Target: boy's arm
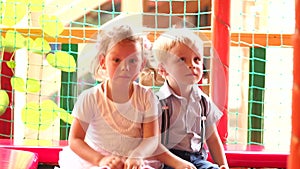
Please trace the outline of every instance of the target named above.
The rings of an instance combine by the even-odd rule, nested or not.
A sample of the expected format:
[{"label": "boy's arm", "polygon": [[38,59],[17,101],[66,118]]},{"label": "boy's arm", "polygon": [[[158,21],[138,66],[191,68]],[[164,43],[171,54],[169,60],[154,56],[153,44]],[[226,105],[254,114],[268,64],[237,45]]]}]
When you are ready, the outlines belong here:
[{"label": "boy's arm", "polygon": [[225,154],[223,145],[219,136],[217,132],[216,126],[214,124],[213,126],[208,129],[212,131],[213,131],[209,137],[209,138],[206,139],[206,142],[209,149],[209,151],[215,163],[219,165],[220,167],[220,169],[229,169],[227,161]]},{"label": "boy's arm", "polygon": [[196,167],[191,163],[175,155],[167,149],[164,145],[160,144],[159,145],[155,153],[155,157],[154,158],[167,165],[175,169],[196,169]]}]

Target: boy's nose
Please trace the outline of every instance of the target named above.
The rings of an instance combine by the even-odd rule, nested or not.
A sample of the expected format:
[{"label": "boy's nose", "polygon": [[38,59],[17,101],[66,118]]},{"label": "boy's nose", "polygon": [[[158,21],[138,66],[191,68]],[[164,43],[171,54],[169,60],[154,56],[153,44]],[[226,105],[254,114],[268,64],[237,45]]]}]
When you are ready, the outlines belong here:
[{"label": "boy's nose", "polygon": [[194,61],[191,61],[187,63],[188,68],[193,69],[195,68],[195,66],[193,62]]}]

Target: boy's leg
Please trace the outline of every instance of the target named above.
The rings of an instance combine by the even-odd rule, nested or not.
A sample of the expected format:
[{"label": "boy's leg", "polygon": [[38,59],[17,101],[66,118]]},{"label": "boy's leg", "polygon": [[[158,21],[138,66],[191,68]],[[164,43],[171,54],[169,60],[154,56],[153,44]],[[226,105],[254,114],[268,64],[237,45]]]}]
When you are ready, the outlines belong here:
[{"label": "boy's leg", "polygon": [[[194,164],[195,165],[197,169],[219,169],[218,165],[212,163],[206,160],[207,159],[207,155],[204,149],[202,152],[203,153],[190,153],[183,151],[172,149],[170,149],[171,152],[177,156],[181,158]],[[173,169],[173,168],[166,165],[165,164],[164,169]]]},{"label": "boy's leg", "polygon": [[219,169],[218,165],[212,163],[204,159],[203,158],[201,155],[202,154],[198,154],[196,155],[192,154],[190,157],[190,162],[194,164],[195,165],[197,169]]},{"label": "boy's leg", "polygon": [[[174,149],[170,149],[170,153],[171,152],[182,159],[187,160],[185,161],[190,161],[190,153],[188,153],[184,151]],[[172,167],[165,165],[164,165],[163,169],[174,169]]]},{"label": "boy's leg", "polygon": [[164,165],[163,169],[174,169],[172,167],[165,165]]}]

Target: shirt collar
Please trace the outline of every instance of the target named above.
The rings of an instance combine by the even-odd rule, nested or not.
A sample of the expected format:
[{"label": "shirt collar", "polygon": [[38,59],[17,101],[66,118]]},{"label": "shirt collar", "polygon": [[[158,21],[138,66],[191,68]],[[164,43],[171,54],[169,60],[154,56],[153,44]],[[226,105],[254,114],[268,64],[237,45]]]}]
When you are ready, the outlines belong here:
[{"label": "shirt collar", "polygon": [[[170,87],[167,81],[165,81],[163,85],[160,89],[160,90],[164,92],[158,92],[158,97],[160,100],[165,99],[171,96],[172,95],[176,97],[181,98],[180,96],[176,95],[172,89]],[[200,88],[199,88],[197,84],[196,84],[194,85],[193,85],[190,97],[191,102],[192,101],[199,101],[201,97],[202,94],[203,96],[203,93]]]},{"label": "shirt collar", "polygon": [[158,92],[158,95],[157,93],[159,100],[165,99],[172,95],[174,93],[170,87],[169,86],[168,82],[166,80],[163,85],[162,87],[161,85],[160,91],[164,91],[162,92]]},{"label": "shirt collar", "polygon": [[196,85],[193,85],[191,95],[191,99],[190,97],[191,101],[200,101],[201,97],[203,94],[202,90],[199,88],[198,84],[194,84]]}]

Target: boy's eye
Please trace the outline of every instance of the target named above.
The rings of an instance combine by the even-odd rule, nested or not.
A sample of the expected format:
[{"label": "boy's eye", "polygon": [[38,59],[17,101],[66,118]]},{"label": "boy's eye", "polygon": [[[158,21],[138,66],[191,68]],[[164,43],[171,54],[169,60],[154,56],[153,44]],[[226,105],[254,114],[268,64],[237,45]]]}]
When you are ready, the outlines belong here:
[{"label": "boy's eye", "polygon": [[195,57],[194,60],[195,63],[199,63],[201,60],[201,58],[199,57]]}]

